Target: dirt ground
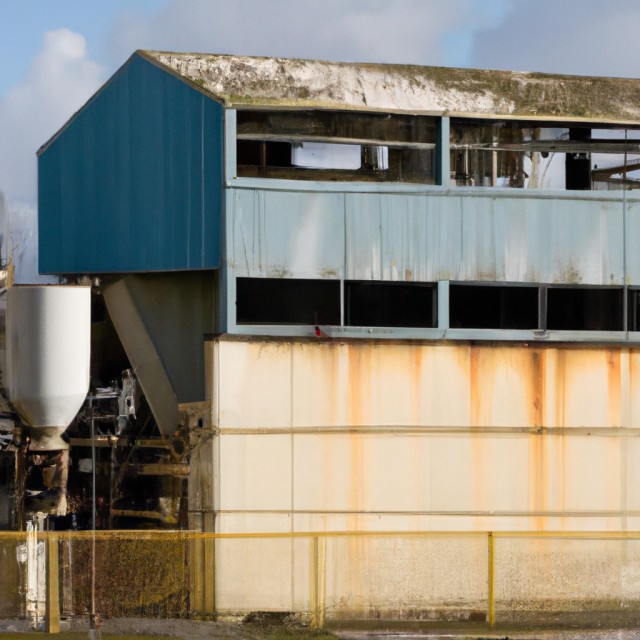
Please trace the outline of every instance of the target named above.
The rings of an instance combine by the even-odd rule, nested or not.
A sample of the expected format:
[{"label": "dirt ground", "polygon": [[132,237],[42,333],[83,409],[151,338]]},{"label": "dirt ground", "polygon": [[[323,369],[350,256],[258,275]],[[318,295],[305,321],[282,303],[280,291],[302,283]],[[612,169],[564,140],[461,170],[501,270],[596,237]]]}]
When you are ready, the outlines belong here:
[{"label": "dirt ground", "polygon": [[[522,629],[482,630],[458,627],[427,630],[421,629],[408,630],[385,629],[382,622],[379,629],[369,627],[365,630],[350,629],[346,630],[334,629],[330,631],[314,630],[300,624],[284,624],[261,620],[250,623],[138,618],[105,619],[100,627],[101,636],[107,640],[111,636],[151,636],[193,640],[207,639],[216,640],[337,640],[435,640],[640,640],[640,629],[560,629],[528,630]],[[27,620],[0,620],[0,640],[6,633],[10,639],[34,631]],[[62,621],[61,630],[80,633],[78,637],[89,637],[89,624],[87,619],[78,619],[71,621]]]},{"label": "dirt ground", "polygon": [[[326,632],[313,630],[301,625],[275,624],[263,621],[249,623],[235,622],[222,622],[168,619],[130,618],[113,618],[102,620],[100,631],[102,636],[119,635],[139,635],[178,638],[182,640],[198,640],[206,638],[213,640],[336,640],[334,636]],[[26,620],[0,620],[0,634],[18,634],[33,631],[32,625]],[[61,622],[61,631],[86,632],[89,637],[89,623],[87,619],[76,619]]]}]

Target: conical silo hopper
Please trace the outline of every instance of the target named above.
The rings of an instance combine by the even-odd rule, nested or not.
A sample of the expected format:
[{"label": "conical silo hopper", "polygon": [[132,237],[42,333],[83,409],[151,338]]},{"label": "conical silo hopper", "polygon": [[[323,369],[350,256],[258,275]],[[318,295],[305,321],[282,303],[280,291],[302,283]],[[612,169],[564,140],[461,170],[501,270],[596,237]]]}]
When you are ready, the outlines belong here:
[{"label": "conical silo hopper", "polygon": [[6,340],[6,358],[7,368],[5,385],[11,402],[23,421],[30,427],[31,450],[42,451],[65,449],[67,445],[61,436],[81,407],[88,392],[90,377],[90,287],[60,285],[30,286],[14,286],[7,291]]}]

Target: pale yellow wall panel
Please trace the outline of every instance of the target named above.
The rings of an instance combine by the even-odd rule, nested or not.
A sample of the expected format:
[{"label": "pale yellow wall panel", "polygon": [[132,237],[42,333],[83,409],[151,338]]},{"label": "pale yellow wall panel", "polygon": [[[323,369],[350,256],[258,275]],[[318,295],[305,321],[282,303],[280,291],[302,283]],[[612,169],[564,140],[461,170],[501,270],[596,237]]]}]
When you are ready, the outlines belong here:
[{"label": "pale yellow wall panel", "polygon": [[468,435],[447,438],[426,435],[354,434],[310,434],[295,436],[294,455],[294,508],[302,510],[397,512],[513,510],[527,511],[529,505],[528,446],[526,437],[506,438]]},{"label": "pale yellow wall panel", "polygon": [[[625,508],[635,513],[635,517],[640,517],[640,438],[627,438],[622,444],[621,467],[624,469],[626,477],[626,484],[624,488]],[[638,529],[640,531],[640,520]]]},{"label": "pale yellow wall panel", "polygon": [[[528,463],[527,470],[529,481],[529,510],[540,515],[541,521],[545,518],[546,513],[565,510],[565,500],[567,476],[565,465],[569,440],[576,436],[556,435],[550,435],[542,431],[527,436],[528,448]],[[584,464],[589,464],[586,459]],[[534,522],[535,527],[539,523]],[[567,478],[571,482],[572,478]]]},{"label": "pale yellow wall panel", "polygon": [[314,426],[357,426],[362,425],[457,426],[469,423],[468,364],[468,352],[465,348],[416,346],[402,344],[328,343],[309,344],[302,343],[293,346],[293,422],[297,427]]},{"label": "pale yellow wall panel", "polygon": [[434,349],[427,345],[421,345],[420,350],[421,369],[415,374],[420,376],[415,389],[419,396],[421,411],[421,425],[450,427],[467,426],[471,423],[472,401],[470,371],[470,350],[468,346],[444,346]]},{"label": "pale yellow wall panel", "polygon": [[564,458],[563,471],[565,475],[565,492],[562,508],[570,510],[620,510],[622,487],[620,439],[616,438],[595,438],[587,437],[566,438],[566,454]]},{"label": "pale yellow wall panel", "polygon": [[[347,528],[396,526],[405,515],[421,526],[511,530],[566,528],[610,530],[627,526],[623,510],[640,510],[640,473],[634,463],[640,454],[632,434],[612,431],[616,427],[637,424],[640,392],[640,355],[628,349],[526,345],[473,345],[249,340],[220,341],[218,387],[222,431],[220,459],[220,510],[297,511],[301,518],[327,517],[325,526],[341,517]],[[246,430],[232,437],[227,429]]]},{"label": "pale yellow wall panel", "polygon": [[[293,544],[290,538],[231,538],[233,539],[215,539],[216,551],[215,573],[216,585],[216,608],[218,612],[267,611],[274,610],[291,611],[292,605]],[[255,532],[288,532],[291,521],[289,517],[281,514],[273,515],[254,514],[237,516],[233,514],[220,514],[218,526],[220,532],[250,531]]]},{"label": "pale yellow wall panel", "polygon": [[632,428],[640,429],[640,350],[630,350],[628,361],[628,389],[629,387],[628,396],[628,426]]},{"label": "pale yellow wall panel", "polygon": [[285,342],[255,341],[251,342],[220,342],[219,363],[220,371],[218,383],[219,392],[218,407],[220,428],[290,427],[290,403],[291,385],[290,346]]},{"label": "pale yellow wall panel", "polygon": [[429,451],[432,440],[419,435],[390,435],[371,435],[363,440],[363,462],[365,479],[362,487],[364,508],[367,511],[429,511],[431,507],[431,493],[432,469],[429,463]]},{"label": "pale yellow wall panel", "polygon": [[469,369],[471,402],[471,418],[473,426],[482,427],[498,427],[531,426],[535,424],[535,387],[536,383],[533,353],[526,349],[505,346],[490,349],[481,347],[471,348]]},{"label": "pale yellow wall panel", "polygon": [[314,348],[314,345],[297,345],[294,349],[294,424],[301,426],[311,426],[404,425],[413,423],[412,419],[417,411],[417,396],[409,382],[409,350],[382,346],[365,348],[357,344],[325,345]]},{"label": "pale yellow wall panel", "polygon": [[486,434],[454,436],[367,434],[310,434],[295,436],[294,455],[294,506],[295,510],[397,512],[497,512],[546,515],[564,511],[579,512],[617,510],[621,508],[620,439],[584,435],[566,436],[534,435],[490,436]]},{"label": "pale yellow wall panel", "polygon": [[545,539],[509,538],[497,537],[495,546],[496,570],[495,574],[496,598],[500,605],[500,610],[508,614],[510,610],[518,610],[536,603],[543,609],[576,603],[593,603],[599,601],[605,604],[636,596],[640,591],[640,584],[637,567],[640,560],[640,541],[575,539],[558,537]]},{"label": "pale yellow wall panel", "polygon": [[244,513],[232,513],[224,512],[217,515],[216,522],[216,529],[215,533],[230,534],[239,533],[253,533],[257,534],[288,533],[292,531],[293,523],[293,519],[290,513],[259,513],[254,512]]},{"label": "pale yellow wall panel", "polygon": [[293,352],[293,423],[300,427],[315,426],[349,426],[355,424],[366,424],[365,420],[367,412],[363,413],[359,396],[363,373],[359,366],[359,358],[354,355],[360,352],[356,345],[327,343],[309,344],[302,343],[295,345]]},{"label": "pale yellow wall panel", "polygon": [[364,436],[353,434],[295,435],[294,447],[295,451],[293,476],[294,486],[294,510],[345,511],[359,511],[364,509]]},{"label": "pale yellow wall panel", "polygon": [[338,619],[343,616],[366,617],[371,609],[379,610],[383,616],[406,617],[410,611],[422,608],[420,603],[428,602],[435,606],[446,606],[456,602],[458,608],[479,609],[485,607],[487,596],[487,544],[483,535],[455,538],[445,535],[424,537],[406,536],[338,537],[327,539],[326,546],[325,600],[329,618]]},{"label": "pale yellow wall panel", "polygon": [[220,374],[217,382],[219,422],[222,428],[278,427],[407,426],[456,427],[472,425],[478,427],[615,427],[640,423],[640,371],[637,354],[625,355],[614,349],[512,346],[420,345],[385,343],[282,342],[254,340],[250,342],[232,341],[220,344]]},{"label": "pale yellow wall panel", "polygon": [[600,531],[640,530],[640,516],[633,518],[623,518],[618,514],[598,514],[573,516],[513,514],[506,515],[493,513],[474,514],[460,513],[443,514],[435,512],[431,514],[388,513],[382,514],[296,513],[294,519],[295,530],[300,532],[331,531],[337,532],[350,531],[375,532],[442,532],[483,533],[490,532],[573,531],[591,532]]},{"label": "pale yellow wall panel", "polygon": [[563,400],[555,419],[556,423],[548,426],[583,427],[603,427],[620,425],[620,362],[619,351],[587,348],[558,350],[554,353],[556,363],[555,374],[548,377],[545,386],[546,392],[559,395]]},{"label": "pale yellow wall panel", "polygon": [[287,434],[272,435],[246,434],[222,434],[220,438],[220,484],[219,497],[221,510],[287,510],[291,508],[291,436]]},{"label": "pale yellow wall panel", "polygon": [[428,438],[430,458],[429,480],[432,510],[439,511],[477,512],[482,511],[526,511],[528,507],[528,485],[529,481],[526,437],[503,437],[480,434],[474,435],[469,434],[448,438]]},{"label": "pale yellow wall panel", "polygon": [[375,512],[428,510],[430,495],[428,484],[429,473],[427,440],[418,436],[398,436],[367,434],[310,434],[306,435],[296,435],[294,449],[294,509],[299,510],[358,512]]}]

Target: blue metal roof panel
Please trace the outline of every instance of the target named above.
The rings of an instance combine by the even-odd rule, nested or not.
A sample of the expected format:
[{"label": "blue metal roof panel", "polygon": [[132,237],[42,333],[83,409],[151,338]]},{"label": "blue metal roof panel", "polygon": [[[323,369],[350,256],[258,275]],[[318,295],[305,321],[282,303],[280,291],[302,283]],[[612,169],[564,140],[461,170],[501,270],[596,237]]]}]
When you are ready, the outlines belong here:
[{"label": "blue metal roof panel", "polygon": [[218,268],[220,263],[220,223],[222,204],[222,148],[223,108],[199,91],[138,56],[133,57],[39,154],[39,264],[41,273],[94,273]]}]

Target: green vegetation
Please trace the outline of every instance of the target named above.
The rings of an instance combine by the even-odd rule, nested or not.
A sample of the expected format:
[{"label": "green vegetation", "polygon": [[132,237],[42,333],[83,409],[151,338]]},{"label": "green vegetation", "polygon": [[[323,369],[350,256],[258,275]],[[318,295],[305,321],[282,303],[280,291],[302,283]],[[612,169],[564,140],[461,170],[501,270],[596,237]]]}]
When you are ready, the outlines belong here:
[{"label": "green vegetation", "polygon": [[[247,640],[337,640],[336,636],[325,630],[318,630],[295,624],[280,624],[269,621],[258,621],[247,624],[237,624],[221,626],[215,629],[211,629],[209,637],[213,640],[217,638],[224,640],[242,639]],[[50,637],[59,640],[87,640],[89,632],[85,631],[62,632],[54,635],[37,632],[12,632],[6,633],[0,632],[0,640],[41,640],[45,637]],[[172,628],[172,632],[180,635],[169,635],[148,633],[142,634],[121,634],[102,631],[101,636],[103,640],[156,640],[161,637],[165,640],[180,640],[191,635],[188,621],[184,621],[184,629],[178,632]],[[192,635],[200,637],[200,633]],[[141,621],[137,621],[138,626]]]},{"label": "green vegetation", "polygon": [[[41,632],[24,632],[18,633],[14,632],[8,633],[0,633],[1,640],[41,640],[45,637],[51,637],[60,640],[86,640],[88,636],[87,630],[81,632],[62,632],[58,634],[45,634]],[[100,635],[106,640],[155,640],[160,636],[148,635],[122,635],[103,633]],[[167,640],[179,640],[177,637],[167,636],[162,636]]]}]

